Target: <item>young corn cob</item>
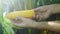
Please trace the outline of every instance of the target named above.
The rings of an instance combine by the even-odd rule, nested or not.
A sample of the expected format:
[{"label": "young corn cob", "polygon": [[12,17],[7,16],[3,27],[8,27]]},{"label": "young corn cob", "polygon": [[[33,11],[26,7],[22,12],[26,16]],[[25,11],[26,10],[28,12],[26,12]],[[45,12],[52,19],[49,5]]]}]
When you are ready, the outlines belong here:
[{"label": "young corn cob", "polygon": [[23,16],[21,17],[31,18],[35,15],[34,10],[26,10],[22,11],[17,11],[11,12],[6,15],[8,17],[6,18],[12,19],[16,19],[16,17]]}]

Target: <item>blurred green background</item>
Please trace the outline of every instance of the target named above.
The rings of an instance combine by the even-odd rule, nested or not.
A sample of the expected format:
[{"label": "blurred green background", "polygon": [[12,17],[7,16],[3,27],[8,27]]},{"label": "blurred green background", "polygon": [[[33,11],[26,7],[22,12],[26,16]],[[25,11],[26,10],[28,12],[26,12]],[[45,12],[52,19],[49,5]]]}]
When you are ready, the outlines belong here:
[{"label": "blurred green background", "polygon": [[[27,9],[33,9],[33,8],[36,8],[40,6],[43,6],[44,5],[56,4],[56,3],[60,3],[60,0],[5,0],[2,2],[3,3],[3,14],[6,14],[10,12],[11,12],[16,10],[27,10]],[[25,27],[24,29],[16,29],[16,31],[15,32],[16,34],[59,34],[51,31],[48,31],[48,30],[38,30],[38,29],[32,29],[32,28],[28,28],[26,29]],[[6,32],[8,31],[9,32],[8,34],[15,34],[12,31],[10,32],[9,27],[11,27],[11,29],[13,29],[12,26],[9,25],[9,27],[8,26],[4,26],[5,28],[7,27],[9,29],[5,31]],[[9,22],[8,20],[3,21],[7,24],[6,22]],[[3,28],[3,31],[4,31],[4,28]],[[3,33],[6,34],[6,33]],[[1,15],[1,14],[0,14]],[[5,17],[4,17],[5,18]],[[3,25],[3,24],[2,24]],[[8,30],[9,30],[9,31]],[[12,32],[12,33],[11,33]]]}]

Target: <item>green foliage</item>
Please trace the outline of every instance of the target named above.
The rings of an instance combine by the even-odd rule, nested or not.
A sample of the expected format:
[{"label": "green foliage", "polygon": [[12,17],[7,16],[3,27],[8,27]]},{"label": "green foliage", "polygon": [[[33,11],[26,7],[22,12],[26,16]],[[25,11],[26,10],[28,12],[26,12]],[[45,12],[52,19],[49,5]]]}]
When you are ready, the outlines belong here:
[{"label": "green foliage", "polygon": [[[24,1],[20,0],[19,1],[22,1],[22,4],[18,6],[17,5],[14,7],[21,7],[21,6],[23,7],[19,9],[20,8],[15,8],[18,9],[20,10],[20,9],[25,10],[35,8],[43,5],[47,5],[51,4],[60,3],[60,0],[24,0],[26,1],[22,0]],[[0,11],[0,23],[2,24],[3,30],[3,34],[15,34],[13,28],[14,27],[16,27],[11,23],[13,22],[9,22],[11,21],[5,17],[3,17],[3,12],[1,8]],[[28,34],[31,34],[32,32],[32,30],[30,29],[28,29]],[[48,31],[45,30],[41,33],[43,34],[47,34]],[[13,7],[15,2],[12,0],[11,1],[11,2],[13,5]],[[2,5],[0,3],[0,9]],[[52,34],[52,32],[48,32],[51,34]],[[20,2],[18,2],[18,3],[19,3]],[[4,22],[3,23],[3,21],[4,21]]]},{"label": "green foliage", "polygon": [[13,27],[13,25],[10,20],[5,17],[3,17],[4,21],[2,24],[3,32],[3,34],[15,34],[14,31],[12,27]]}]

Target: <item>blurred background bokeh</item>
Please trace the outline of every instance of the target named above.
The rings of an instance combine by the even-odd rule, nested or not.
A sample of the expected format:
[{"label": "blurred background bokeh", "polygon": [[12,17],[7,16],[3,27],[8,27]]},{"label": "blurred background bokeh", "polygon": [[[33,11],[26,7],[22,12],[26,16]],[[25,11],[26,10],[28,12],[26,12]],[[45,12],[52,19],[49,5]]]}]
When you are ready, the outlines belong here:
[{"label": "blurred background bokeh", "polygon": [[[28,10],[28,9],[33,9],[39,7],[39,6],[43,6],[44,5],[56,4],[56,3],[60,3],[60,0],[2,0],[2,3],[3,3],[3,16],[5,16],[8,13],[14,11]],[[38,29],[32,29],[32,28],[16,29],[14,30],[15,31],[15,34],[59,34],[60,33],[52,32],[52,31],[48,31],[48,30],[38,30]],[[56,16],[57,16],[57,14],[55,14],[53,15],[47,19],[47,22],[48,20],[56,20]],[[57,19],[59,19],[58,17]],[[9,22],[8,20],[7,22]],[[9,32],[8,34],[10,34]],[[54,16],[52,17],[52,16]],[[6,34],[4,33],[4,34]],[[1,14],[0,14],[1,15]],[[5,21],[6,22],[6,21]],[[5,26],[4,26],[5,27]],[[12,28],[13,29],[13,28]],[[3,30],[4,31],[4,30]],[[15,30],[16,30],[16,31]]]}]

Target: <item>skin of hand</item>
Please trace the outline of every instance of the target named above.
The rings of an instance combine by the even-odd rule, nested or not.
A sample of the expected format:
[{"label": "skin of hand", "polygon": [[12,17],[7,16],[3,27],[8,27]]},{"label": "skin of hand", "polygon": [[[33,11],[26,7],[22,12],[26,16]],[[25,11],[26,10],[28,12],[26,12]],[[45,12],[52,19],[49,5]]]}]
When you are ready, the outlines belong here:
[{"label": "skin of hand", "polygon": [[52,31],[59,32],[60,32],[60,21],[51,21],[49,22],[48,23],[49,28],[48,26],[47,29]]},{"label": "skin of hand", "polygon": [[34,16],[35,20],[40,20],[38,21],[45,20],[52,14],[50,10],[49,9],[45,9],[49,7],[44,8],[46,7],[41,6],[43,7],[39,7],[35,9],[34,8],[35,14],[35,18]]},{"label": "skin of hand", "polygon": [[53,14],[60,13],[60,4],[50,4],[52,5],[47,5],[38,7],[34,9],[35,13],[36,14],[34,18],[35,18],[35,19],[40,21],[41,20],[46,20],[49,16]]},{"label": "skin of hand", "polygon": [[37,23],[33,20],[26,18],[19,16],[21,17],[17,17],[16,19],[10,19],[13,24],[20,27],[26,27],[24,28],[32,27],[32,28],[36,27],[36,25]]}]

